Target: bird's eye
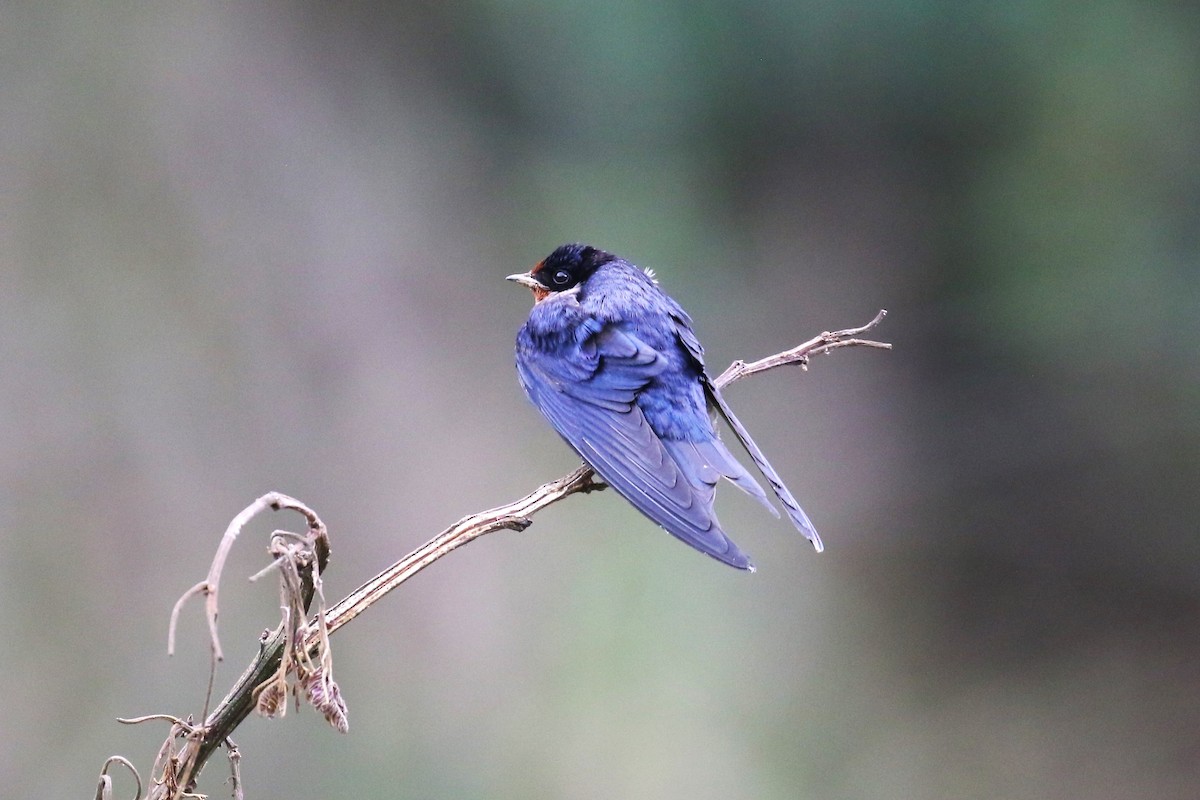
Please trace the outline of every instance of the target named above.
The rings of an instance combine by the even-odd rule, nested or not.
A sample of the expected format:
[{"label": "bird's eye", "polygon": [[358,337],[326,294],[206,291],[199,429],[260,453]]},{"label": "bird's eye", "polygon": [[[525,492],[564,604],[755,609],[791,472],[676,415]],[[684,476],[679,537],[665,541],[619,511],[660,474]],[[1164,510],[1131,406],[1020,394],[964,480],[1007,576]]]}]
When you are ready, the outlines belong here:
[{"label": "bird's eye", "polygon": [[554,274],[553,278],[553,282],[557,285],[561,286],[566,284],[571,280],[571,275],[567,271],[561,270]]}]

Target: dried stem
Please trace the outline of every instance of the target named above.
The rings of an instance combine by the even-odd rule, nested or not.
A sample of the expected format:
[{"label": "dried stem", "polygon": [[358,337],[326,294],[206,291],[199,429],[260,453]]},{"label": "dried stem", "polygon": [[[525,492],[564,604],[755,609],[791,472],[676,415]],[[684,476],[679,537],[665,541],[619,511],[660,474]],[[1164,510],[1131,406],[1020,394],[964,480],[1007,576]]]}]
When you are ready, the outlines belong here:
[{"label": "dried stem", "polygon": [[[280,664],[288,634],[288,628],[282,623],[273,634],[264,637],[258,656],[211,715],[207,715],[208,697],[205,701],[205,723],[199,726],[167,715],[155,715],[124,721],[134,723],[154,719],[167,719],[173,723],[152,770],[152,787],[148,796],[155,799],[184,797],[193,789],[200,770],[214,751],[224,744],[230,748],[231,758],[240,757],[228,737],[253,709],[255,689],[269,679]],[[239,533],[252,518],[267,510],[291,510],[299,513],[306,519],[314,559],[301,576],[299,605],[306,613],[315,593],[319,574],[327,565],[330,550],[327,530],[315,512],[299,501],[277,492],[270,492],[257,499],[234,517],[222,538],[206,579],[186,592],[174,605],[169,628],[169,652],[173,650],[174,636],[179,614],[187,599],[202,593],[206,598],[205,610],[214,664],[221,656],[216,623],[218,611],[217,597],[220,577],[229,552]],[[176,740],[183,740],[182,746],[176,751]]]},{"label": "dried stem", "polygon": [[[217,708],[198,726],[162,714],[149,717],[173,721],[172,732],[160,753],[159,761],[171,764],[170,780],[156,780],[149,798],[178,798],[193,790],[198,775],[208,758],[222,745],[228,746],[235,776],[240,755],[227,738],[255,707],[256,691],[269,681],[280,680],[285,651],[304,653],[305,660],[316,653],[324,664],[328,659],[328,635],[341,628],[392,590],[445,555],[479,537],[498,530],[523,530],[531,526],[533,514],[571,495],[606,488],[585,464],[566,475],[543,485],[520,500],[463,518],[332,606],[311,623],[300,627],[286,620],[262,641],[260,652]],[[217,591],[222,567],[235,538],[249,520],[266,509],[290,508],[304,514],[318,542],[319,566],[306,581],[303,607],[306,611],[328,556],[328,539],[323,525],[314,513],[296,500],[271,492],[250,505],[233,519],[221,542],[206,579],[189,590],[178,601],[171,617],[169,649],[173,650],[176,624],[180,609],[188,598],[204,593],[212,650],[216,658],[222,657],[216,631]],[[880,324],[886,312],[881,310],[872,321],[860,327],[824,333],[794,348],[751,363],[736,361],[713,381],[719,389],[745,377],[792,363],[807,368],[810,355],[850,346],[890,349],[892,345],[857,337]],[[183,746],[176,752],[175,738],[183,738]],[[299,648],[293,638],[302,634]]]},{"label": "dried stem", "polygon": [[96,794],[96,800],[110,800],[114,797],[112,777],[108,774],[110,767],[117,764],[124,766],[133,774],[136,782],[136,792],[134,796],[135,800],[140,800],[142,789],[141,779],[136,769],[130,761],[121,756],[111,756],[106,762],[101,772]]}]

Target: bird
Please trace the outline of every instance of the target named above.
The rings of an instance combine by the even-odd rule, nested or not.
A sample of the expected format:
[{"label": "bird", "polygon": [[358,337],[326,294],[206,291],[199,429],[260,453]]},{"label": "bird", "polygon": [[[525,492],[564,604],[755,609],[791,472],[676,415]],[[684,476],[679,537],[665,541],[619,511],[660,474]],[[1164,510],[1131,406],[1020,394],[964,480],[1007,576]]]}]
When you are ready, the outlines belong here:
[{"label": "bird", "polygon": [[779,515],[759,483],[725,446],[714,427],[713,411],[723,418],[775,493],[795,527],[821,552],[824,546],[813,525],[723,397],[706,369],[703,350],[688,313],[660,287],[654,274],[618,256],[584,243],[562,244],[527,272],[505,277],[531,290],[535,304],[516,338],[516,366],[522,390],[567,444],[607,483],[649,519],[686,544],[731,567],[754,572],[750,558],[725,533],[714,512],[715,487],[723,477]]}]

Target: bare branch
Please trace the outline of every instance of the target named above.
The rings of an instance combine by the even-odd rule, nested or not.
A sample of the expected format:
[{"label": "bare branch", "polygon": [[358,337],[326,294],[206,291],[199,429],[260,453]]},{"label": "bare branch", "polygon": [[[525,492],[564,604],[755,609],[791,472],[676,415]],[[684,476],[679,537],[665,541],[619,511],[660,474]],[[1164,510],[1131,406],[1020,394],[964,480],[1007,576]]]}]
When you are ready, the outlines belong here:
[{"label": "bare branch", "polygon": [[722,388],[742,378],[772,369],[790,364],[798,363],[802,369],[807,369],[810,354],[819,353],[827,353],[837,348],[851,346],[862,346],[891,350],[892,344],[855,338],[879,325],[888,312],[881,309],[871,321],[860,327],[831,332],[825,332],[789,350],[749,363],[739,360],[735,362],[713,381],[716,386]]},{"label": "bare branch", "polygon": [[485,534],[504,529],[523,530],[533,524],[529,517],[538,511],[572,494],[604,488],[604,484],[594,481],[592,470],[584,465],[563,477],[545,484],[519,501],[466,517],[372,579],[329,609],[328,616],[329,633],[336,631],[397,586],[450,552]]},{"label": "bare branch", "polygon": [[[569,496],[606,488],[586,464],[568,474],[545,484],[519,500],[463,518],[326,610],[322,598],[315,618],[304,621],[314,595],[321,597],[321,575],[326,567],[329,551],[328,533],[316,514],[295,499],[273,492],[259,498],[234,518],[222,539],[206,579],[183,594],[172,611],[168,650],[173,653],[175,628],[182,604],[197,594],[204,594],[214,659],[222,657],[216,628],[218,584],[226,557],[241,529],[256,515],[267,509],[292,509],[304,515],[310,527],[306,537],[277,530],[272,539],[272,564],[255,578],[274,568],[280,572],[284,619],[272,634],[264,635],[259,654],[202,726],[162,714],[123,722],[166,719],[173,727],[155,762],[151,799],[187,797],[210,754],[223,745],[229,749],[235,794],[241,792],[238,764],[241,755],[227,738],[257,705],[265,712],[287,704],[287,693],[302,691],[338,730],[345,730],[345,706],[333,679],[329,636],[414,575],[456,549],[488,533],[500,530],[523,530],[531,526],[533,514]],[[891,344],[858,338],[881,322],[886,312],[881,310],[872,321],[860,327],[824,333],[794,348],[751,363],[736,361],[713,382],[720,389],[742,378],[792,363],[806,368],[810,354],[851,346],[891,349]],[[288,678],[294,674],[297,680],[289,687]],[[176,739],[184,740],[177,752]]]}]

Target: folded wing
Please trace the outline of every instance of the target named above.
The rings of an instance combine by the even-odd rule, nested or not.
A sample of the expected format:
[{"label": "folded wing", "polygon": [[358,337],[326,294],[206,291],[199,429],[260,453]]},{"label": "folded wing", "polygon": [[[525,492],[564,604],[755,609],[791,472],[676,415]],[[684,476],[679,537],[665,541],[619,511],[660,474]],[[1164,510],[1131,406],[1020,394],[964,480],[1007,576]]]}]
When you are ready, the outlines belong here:
[{"label": "folded wing", "polygon": [[[817,552],[823,551],[823,542],[808,517],[742,424],[734,414],[704,368],[703,349],[693,331],[688,316],[680,310],[674,317],[679,340],[700,366],[707,397],[733,431],[758,468],[770,484],[774,492],[784,506],[791,521],[813,545]],[[737,485],[746,488],[743,482],[731,477]]]},{"label": "folded wing", "polygon": [[526,341],[519,341],[517,364],[521,381],[530,398],[562,436],[602,478],[644,514],[685,543],[733,567],[751,569],[749,558],[723,533],[713,511],[714,483],[730,469],[723,458],[704,443],[661,441],[636,403],[637,394],[668,366],[665,358],[631,332],[614,325],[588,321],[569,352],[546,353]]}]

